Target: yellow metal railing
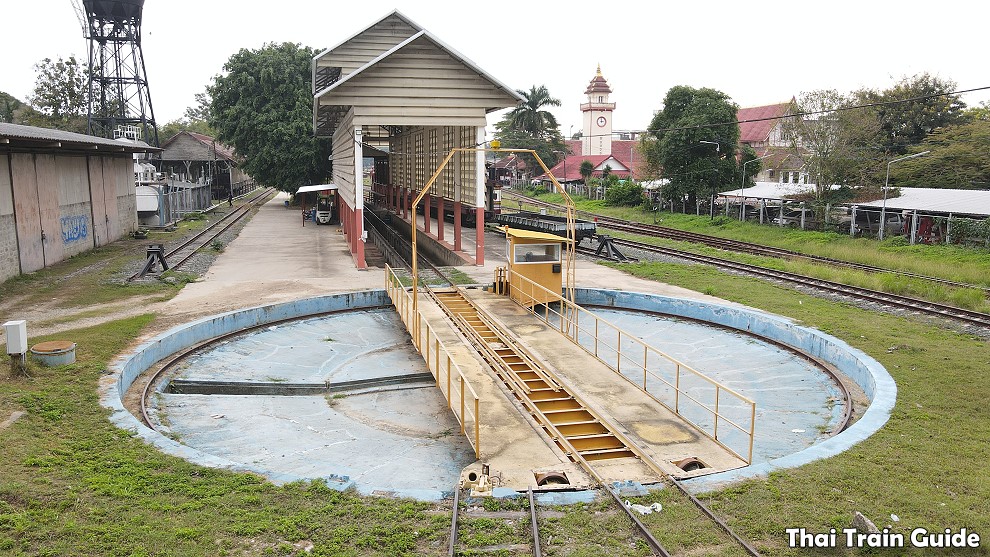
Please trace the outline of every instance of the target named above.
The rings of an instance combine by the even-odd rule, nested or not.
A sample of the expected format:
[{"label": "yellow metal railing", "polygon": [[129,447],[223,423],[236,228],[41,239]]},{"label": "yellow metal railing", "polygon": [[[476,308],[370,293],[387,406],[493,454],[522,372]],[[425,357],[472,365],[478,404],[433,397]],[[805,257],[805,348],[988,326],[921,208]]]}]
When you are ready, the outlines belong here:
[{"label": "yellow metal railing", "polygon": [[[518,300],[529,301],[520,305],[552,327],[663,405],[680,416],[699,431],[748,463],[752,463],[756,408],[754,401],[656,348],[554,292],[508,269],[498,268],[495,273],[495,292],[502,293],[511,288]],[[549,293],[553,303],[543,303]],[[728,426],[729,434],[724,431],[720,426]]]},{"label": "yellow metal railing", "polygon": [[477,459],[481,459],[480,426],[480,399],[468,380],[430,324],[419,311],[413,312],[412,295],[391,267],[386,266],[386,290],[404,324],[414,339],[414,344],[426,362],[439,388],[459,423],[461,433],[466,435],[474,450]]}]

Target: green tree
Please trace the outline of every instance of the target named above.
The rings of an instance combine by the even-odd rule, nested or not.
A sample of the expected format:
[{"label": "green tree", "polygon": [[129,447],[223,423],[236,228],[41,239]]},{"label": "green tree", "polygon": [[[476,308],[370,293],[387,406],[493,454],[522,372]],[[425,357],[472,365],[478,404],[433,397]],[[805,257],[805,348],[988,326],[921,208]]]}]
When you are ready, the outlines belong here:
[{"label": "green tree", "polygon": [[506,114],[505,118],[510,128],[527,132],[532,136],[538,138],[543,138],[552,133],[559,133],[559,125],[552,113],[543,108],[547,106],[561,106],[561,100],[551,97],[547,89],[544,85],[539,86],[533,85],[529,92],[518,90],[516,91],[526,99]]},{"label": "green tree", "polygon": [[804,161],[815,187],[815,200],[825,201],[835,185],[859,185],[875,172],[882,160],[880,126],[876,113],[870,110],[847,110],[856,100],[835,90],[819,90],[800,94],[797,111],[811,115],[786,119],[782,126],[783,134],[790,140],[794,153]]},{"label": "green tree", "polygon": [[215,137],[216,131],[209,125],[211,98],[208,90],[195,95],[196,105],[186,108],[183,118],[166,123],[159,131],[160,140],[163,144],[183,130]]},{"label": "green tree", "polygon": [[[549,112],[542,108],[546,106],[560,106],[560,101],[550,96],[545,86],[534,86],[529,91],[517,90],[525,99],[516,107],[506,114],[502,120],[496,124],[495,138],[500,140],[504,148],[533,149],[548,168],[557,164],[566,156],[568,149],[560,132],[556,118]],[[525,153],[521,155],[532,177],[543,173],[542,169],[531,155]]]},{"label": "green tree", "polygon": [[[875,109],[879,118],[883,135],[883,149],[891,156],[907,153],[910,147],[923,141],[927,135],[942,127],[958,124],[964,121],[965,104],[958,95],[948,94],[956,89],[957,85],[954,81],[941,79],[925,72],[911,77],[906,77],[892,87],[883,91],[863,90],[855,93],[856,101],[862,103],[890,103]],[[906,102],[900,102],[908,99],[917,99]]]},{"label": "green tree", "polygon": [[233,147],[246,160],[243,169],[260,183],[293,193],[300,186],[324,181],[329,173],[330,141],[314,137],[312,127],[311,60],[315,50],[291,43],[265,45],[257,50],[243,49],[231,56],[224,67],[225,75],[217,76],[207,92],[212,97],[208,124],[216,131],[217,139]]},{"label": "green tree", "polygon": [[734,154],[739,138],[739,126],[735,123],[738,107],[726,94],[711,88],[698,89],[687,86],[675,86],[669,90],[663,101],[663,109],[657,112],[650,124],[641,145],[650,171],[655,175],[670,181],[663,191],[664,198],[679,201],[686,196],[690,205],[695,205],[699,196],[708,197],[720,187],[734,183],[734,177],[738,176]]},{"label": "green tree", "polygon": [[15,113],[24,105],[21,101],[10,95],[4,92],[0,91],[0,122],[5,123],[15,123]]},{"label": "green tree", "polygon": [[56,60],[46,58],[34,65],[37,74],[34,92],[29,100],[35,111],[25,115],[26,124],[84,133],[87,127],[86,114],[88,107],[88,76],[86,68],[73,55],[66,59],[60,57]]},{"label": "green tree", "polygon": [[585,160],[581,162],[579,168],[579,172],[583,179],[586,185],[589,179],[592,175],[594,171],[594,166],[589,160]]},{"label": "green tree", "polygon": [[908,187],[952,188],[963,189],[974,188],[983,189],[990,188],[990,120],[974,120],[966,124],[938,129],[912,150],[912,152],[931,151],[927,155],[892,165],[890,179],[892,185]]}]

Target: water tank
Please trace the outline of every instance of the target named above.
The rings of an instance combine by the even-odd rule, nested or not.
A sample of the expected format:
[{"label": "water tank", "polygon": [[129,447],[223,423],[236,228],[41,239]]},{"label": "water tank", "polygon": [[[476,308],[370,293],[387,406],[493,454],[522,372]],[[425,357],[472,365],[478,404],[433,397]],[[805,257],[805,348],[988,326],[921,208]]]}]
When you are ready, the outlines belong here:
[{"label": "water tank", "polygon": [[105,21],[115,21],[126,22],[140,20],[143,8],[144,0],[83,0],[84,7],[89,17],[95,17]]}]

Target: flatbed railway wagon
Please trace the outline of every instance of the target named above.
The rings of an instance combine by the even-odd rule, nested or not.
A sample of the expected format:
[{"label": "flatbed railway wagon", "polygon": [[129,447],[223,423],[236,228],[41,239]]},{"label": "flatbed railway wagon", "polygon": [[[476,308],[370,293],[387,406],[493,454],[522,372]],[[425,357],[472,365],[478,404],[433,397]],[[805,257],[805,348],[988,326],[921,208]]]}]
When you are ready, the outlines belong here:
[{"label": "flatbed railway wagon", "polygon": [[[567,237],[567,225],[565,217],[548,215],[525,211],[513,213],[502,213],[495,215],[494,220],[500,224],[507,225],[513,228],[554,234],[563,237]],[[578,245],[586,238],[592,239],[595,235],[597,226],[595,222],[575,219],[575,241]]]}]

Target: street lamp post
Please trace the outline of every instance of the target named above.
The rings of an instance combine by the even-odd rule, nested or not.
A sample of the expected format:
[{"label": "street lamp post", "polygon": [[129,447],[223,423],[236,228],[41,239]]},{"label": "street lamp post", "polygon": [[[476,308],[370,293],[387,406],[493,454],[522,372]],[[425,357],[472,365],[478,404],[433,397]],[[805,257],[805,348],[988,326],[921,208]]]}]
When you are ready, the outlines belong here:
[{"label": "street lamp post", "polygon": [[772,156],[772,153],[760,157],[752,159],[743,163],[742,181],[740,191],[740,221],[745,221],[745,205],[743,196],[746,182],[746,165],[750,164],[750,163],[762,160]]},{"label": "street lamp post", "polygon": [[884,238],[885,224],[886,204],[887,198],[889,179],[890,166],[894,163],[914,158],[920,157],[931,152],[929,151],[926,151],[906,156],[891,160],[887,163],[887,167],[885,180],[885,184],[883,190],[883,199],[879,227],[879,232],[878,237],[881,242]]},{"label": "street lamp post", "polygon": [[[710,213],[711,220],[714,220],[715,188],[715,179],[717,174],[717,166],[713,166],[713,168],[716,172],[713,172],[713,176],[711,188]],[[717,159],[720,159],[720,143],[711,141],[701,140],[698,143],[705,144],[710,144],[716,146]]]}]

